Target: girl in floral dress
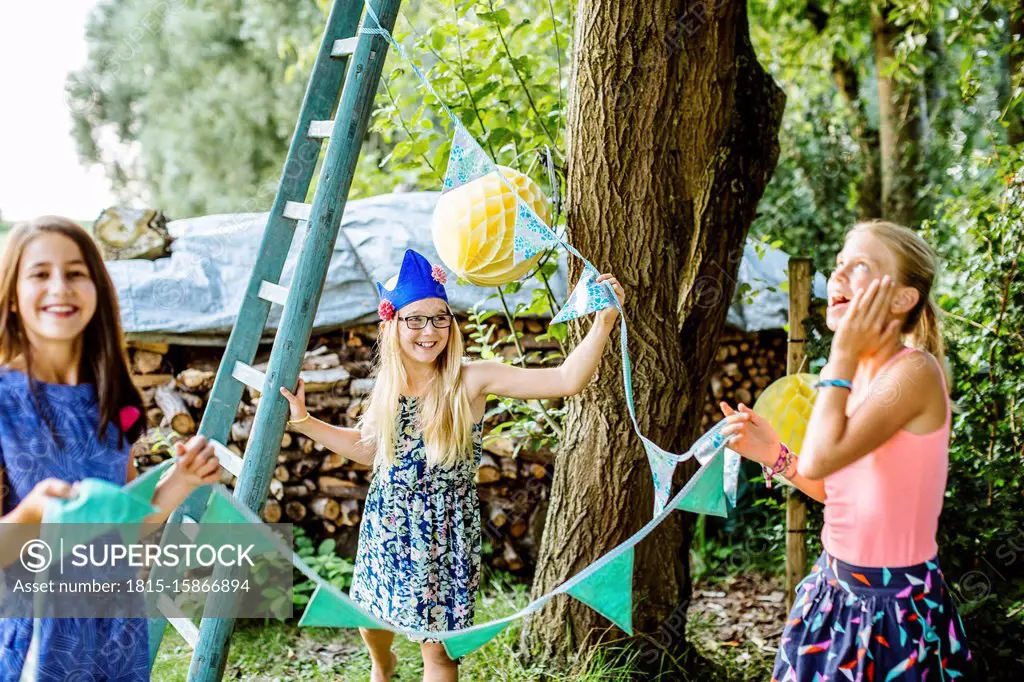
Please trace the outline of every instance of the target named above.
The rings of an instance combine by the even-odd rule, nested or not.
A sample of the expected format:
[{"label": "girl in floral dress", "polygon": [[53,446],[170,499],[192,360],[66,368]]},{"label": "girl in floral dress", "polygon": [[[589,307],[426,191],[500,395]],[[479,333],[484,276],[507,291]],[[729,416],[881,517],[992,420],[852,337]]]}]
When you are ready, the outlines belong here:
[{"label": "girl in floral dress", "polygon": [[[494,361],[465,362],[462,332],[448,306],[444,271],[413,250],[407,250],[398,276],[377,288],[381,296],[376,382],[359,428],[337,428],[311,417],[304,406],[304,388],[300,379],[294,395],[283,387],[280,392],[289,400],[292,427],[350,459],[375,467],[361,524],[351,597],[374,615],[397,627],[437,632],[471,627],[480,575],[481,526],[475,474],[481,458],[482,423],[488,395],[527,399],[550,399],[578,394],[593,377],[618,314],[614,306],[598,312],[591,330],[559,368],[524,369]],[[389,681],[398,661],[391,651],[392,631],[361,629],[373,664],[371,682]],[[421,641],[425,680],[457,681],[457,667],[437,639]],[[596,281],[610,283],[621,303],[625,294],[613,275],[603,274]]]}]

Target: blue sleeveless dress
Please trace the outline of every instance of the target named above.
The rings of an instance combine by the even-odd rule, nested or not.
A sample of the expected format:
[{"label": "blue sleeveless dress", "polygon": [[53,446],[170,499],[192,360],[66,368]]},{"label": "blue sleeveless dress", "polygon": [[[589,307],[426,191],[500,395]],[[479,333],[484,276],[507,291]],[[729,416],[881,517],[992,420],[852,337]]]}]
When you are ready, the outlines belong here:
[{"label": "blue sleeveless dress", "polygon": [[[482,456],[482,421],[473,425],[473,456],[448,469],[426,467],[426,448],[417,417],[417,398],[401,396],[397,427],[395,463],[376,468],[369,489],[362,518],[350,597],[380,619],[397,626],[434,632],[467,628],[473,624],[476,595],[480,580],[481,550],[481,522],[475,475]],[[410,637],[415,641],[439,641],[423,637]]]},{"label": "blue sleeveless dress", "polygon": [[[0,367],[0,465],[3,469],[6,487],[2,511],[6,515],[43,479],[53,477],[72,482],[89,477],[102,479],[121,485],[125,484],[130,447],[117,445],[117,427],[111,423],[104,444],[95,437],[99,419],[99,405],[93,384],[67,385],[38,383],[62,446],[58,448],[30,397],[27,377],[20,371]],[[32,639],[35,621],[37,651],[35,679],[40,681],[99,680],[122,682],[141,682],[150,678],[148,647],[148,621],[144,618],[62,618],[56,619],[2,618],[0,622],[0,682],[19,682]]]}]

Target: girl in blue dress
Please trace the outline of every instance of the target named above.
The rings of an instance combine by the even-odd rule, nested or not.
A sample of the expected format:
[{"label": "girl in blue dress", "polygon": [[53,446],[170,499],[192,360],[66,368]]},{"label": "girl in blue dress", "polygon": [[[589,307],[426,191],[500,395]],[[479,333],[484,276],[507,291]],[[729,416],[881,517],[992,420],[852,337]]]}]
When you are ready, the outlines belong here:
[{"label": "girl in blue dress", "polygon": [[[614,306],[598,312],[589,333],[558,368],[524,369],[494,361],[465,362],[462,332],[448,305],[444,271],[413,250],[407,250],[398,276],[378,288],[381,298],[376,382],[359,428],[337,428],[311,417],[304,404],[304,389],[301,380],[294,395],[283,387],[280,392],[289,400],[292,427],[348,458],[375,467],[362,518],[351,597],[378,618],[398,627],[437,632],[472,626],[475,600],[480,578],[481,528],[475,474],[481,458],[482,425],[487,397],[493,395],[524,399],[547,399],[571,396],[581,392],[595,373],[618,313]],[[391,650],[392,631],[361,629],[373,664],[371,682],[390,681],[397,662]],[[424,639],[421,644],[425,680],[444,682],[457,680],[457,666],[437,640]],[[625,294],[615,278],[605,273],[596,281],[610,283],[621,303]]]},{"label": "girl in blue dress", "polygon": [[[74,482],[89,477],[124,485],[139,475],[128,450],[145,427],[141,397],[130,378],[114,288],[93,239],[78,224],[53,215],[14,226],[0,262],[0,489],[2,504],[0,523],[39,524],[47,499],[74,496]],[[0,682],[27,680],[101,680],[131,682],[149,679],[147,618],[0,618]],[[146,518],[146,523],[161,523],[197,486],[219,481],[219,461],[205,439],[198,437],[176,447],[178,458],[173,471],[159,483],[152,501],[160,510]],[[2,547],[0,568],[18,560],[18,547]]]}]

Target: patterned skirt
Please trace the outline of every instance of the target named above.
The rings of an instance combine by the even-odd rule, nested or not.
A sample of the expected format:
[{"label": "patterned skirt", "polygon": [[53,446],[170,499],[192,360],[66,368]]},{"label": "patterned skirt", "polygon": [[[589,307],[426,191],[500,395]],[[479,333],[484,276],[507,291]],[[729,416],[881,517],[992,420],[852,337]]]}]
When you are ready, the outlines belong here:
[{"label": "patterned skirt", "polygon": [[971,656],[961,622],[936,560],[901,568],[863,568],[848,564],[824,553],[817,560],[811,573],[800,583],[775,662],[772,682],[814,682],[850,680],[857,682],[942,682],[946,680],[970,679]]}]

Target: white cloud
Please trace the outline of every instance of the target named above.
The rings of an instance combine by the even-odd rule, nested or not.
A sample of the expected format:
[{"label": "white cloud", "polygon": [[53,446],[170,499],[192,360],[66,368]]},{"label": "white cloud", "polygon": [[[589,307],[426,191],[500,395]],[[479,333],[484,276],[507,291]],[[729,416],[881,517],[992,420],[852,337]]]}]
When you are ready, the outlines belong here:
[{"label": "white cloud", "polygon": [[58,3],[40,2],[13,2],[0,4],[0,159],[0,209],[4,220],[24,219],[47,213],[54,213],[81,220],[92,220],[105,208],[115,203],[110,187],[100,168],[85,169],[79,161],[71,133],[71,118],[64,102],[64,85],[67,73],[85,64],[87,49],[84,34],[87,14],[97,0],[62,0]]}]

